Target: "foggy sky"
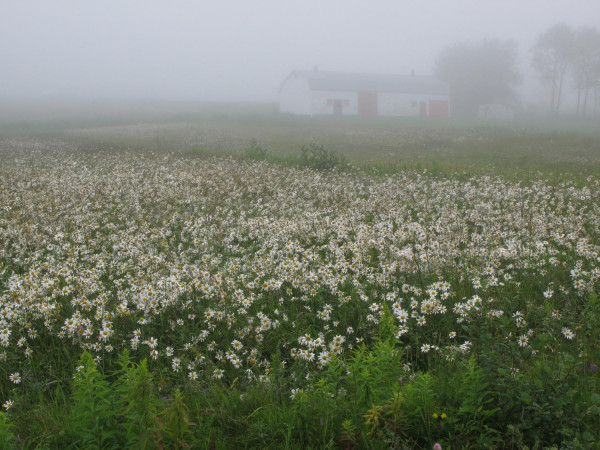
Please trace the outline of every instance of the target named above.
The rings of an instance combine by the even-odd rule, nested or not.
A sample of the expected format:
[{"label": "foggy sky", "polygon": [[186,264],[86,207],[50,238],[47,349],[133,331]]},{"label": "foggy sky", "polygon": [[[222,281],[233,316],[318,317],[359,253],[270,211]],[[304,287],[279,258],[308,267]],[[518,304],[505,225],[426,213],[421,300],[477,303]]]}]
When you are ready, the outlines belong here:
[{"label": "foggy sky", "polygon": [[529,67],[529,51],[539,33],[560,21],[573,26],[590,25],[600,28],[600,0],[594,0],[283,0],[96,0],[0,0],[0,97],[94,99],[99,98],[252,101],[276,101],[279,84],[289,72],[296,69],[312,69],[362,72],[431,74],[439,52],[450,44],[487,38],[517,40],[521,67],[526,76],[525,88],[537,85]]}]

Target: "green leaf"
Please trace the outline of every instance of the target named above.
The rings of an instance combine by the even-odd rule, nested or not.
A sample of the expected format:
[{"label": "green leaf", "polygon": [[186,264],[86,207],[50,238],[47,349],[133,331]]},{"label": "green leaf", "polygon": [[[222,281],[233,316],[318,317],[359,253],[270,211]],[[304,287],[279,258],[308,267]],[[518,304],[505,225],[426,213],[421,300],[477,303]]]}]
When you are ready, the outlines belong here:
[{"label": "green leaf", "polygon": [[584,431],[581,436],[584,441],[590,442],[594,441],[594,438],[592,434],[588,431]]},{"label": "green leaf", "polygon": [[529,404],[532,402],[532,399],[529,393],[525,391],[524,391],[520,394],[520,398],[524,403]]}]

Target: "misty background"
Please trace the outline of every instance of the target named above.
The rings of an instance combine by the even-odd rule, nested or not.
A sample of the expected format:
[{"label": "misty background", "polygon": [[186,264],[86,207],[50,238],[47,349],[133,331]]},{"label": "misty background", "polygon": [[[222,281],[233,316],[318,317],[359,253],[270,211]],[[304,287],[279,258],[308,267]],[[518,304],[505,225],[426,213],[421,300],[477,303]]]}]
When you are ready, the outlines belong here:
[{"label": "misty background", "polygon": [[107,0],[95,2],[76,0],[1,0],[0,5],[0,99],[86,99],[146,99],[183,101],[276,102],[280,82],[293,70],[321,69],[352,72],[432,74],[438,57],[444,48],[460,42],[476,42],[484,39],[515,40],[518,52],[518,67],[524,78],[518,90],[524,103],[535,103],[546,97],[548,88],[543,88],[531,66],[531,48],[540,34],[556,23],[564,22],[573,27],[600,26],[600,2],[596,0],[379,0],[367,1],[335,0],[175,1],[143,0]]}]

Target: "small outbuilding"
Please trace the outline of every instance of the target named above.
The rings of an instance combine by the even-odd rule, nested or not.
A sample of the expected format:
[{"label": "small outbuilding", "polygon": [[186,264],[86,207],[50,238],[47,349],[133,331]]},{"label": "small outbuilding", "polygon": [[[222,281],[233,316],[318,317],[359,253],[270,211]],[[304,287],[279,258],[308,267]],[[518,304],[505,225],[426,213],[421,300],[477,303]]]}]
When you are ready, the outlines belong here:
[{"label": "small outbuilding", "polygon": [[282,83],[279,90],[280,112],[301,115],[341,115],[431,117],[450,117],[450,92],[447,84],[431,76],[363,74],[315,71],[293,71]]}]

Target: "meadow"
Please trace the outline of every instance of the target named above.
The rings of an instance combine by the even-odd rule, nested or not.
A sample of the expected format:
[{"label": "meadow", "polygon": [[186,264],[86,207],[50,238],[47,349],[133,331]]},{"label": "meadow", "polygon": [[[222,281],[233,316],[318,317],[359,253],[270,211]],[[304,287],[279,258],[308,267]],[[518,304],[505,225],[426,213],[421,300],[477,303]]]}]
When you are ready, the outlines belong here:
[{"label": "meadow", "polygon": [[600,448],[600,385],[598,379],[600,308],[600,133],[593,124],[442,122],[411,120],[302,119],[276,115],[267,108],[260,113],[241,111],[179,111],[158,117],[92,118],[0,124],[0,405],[0,447],[5,448],[444,448]]}]

